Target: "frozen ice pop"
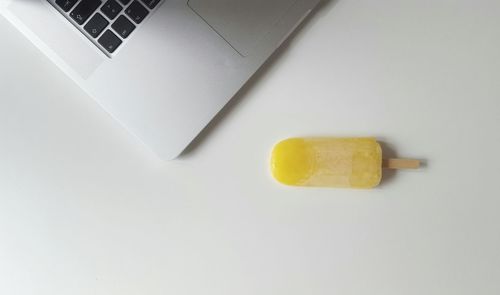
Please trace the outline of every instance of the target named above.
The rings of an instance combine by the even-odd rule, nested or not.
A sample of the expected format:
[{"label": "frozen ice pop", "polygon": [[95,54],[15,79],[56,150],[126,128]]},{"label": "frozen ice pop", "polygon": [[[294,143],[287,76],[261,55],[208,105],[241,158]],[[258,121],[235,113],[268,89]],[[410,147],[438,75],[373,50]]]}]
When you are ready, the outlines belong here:
[{"label": "frozen ice pop", "polygon": [[280,142],[275,146],[272,153],[271,166],[272,173],[275,179],[286,185],[299,186],[331,187],[368,189],[378,186],[382,177],[382,164],[388,168],[397,169],[405,168],[409,169],[418,168],[420,164],[418,160],[391,159],[383,161],[382,156],[382,148],[375,138],[292,138]]}]

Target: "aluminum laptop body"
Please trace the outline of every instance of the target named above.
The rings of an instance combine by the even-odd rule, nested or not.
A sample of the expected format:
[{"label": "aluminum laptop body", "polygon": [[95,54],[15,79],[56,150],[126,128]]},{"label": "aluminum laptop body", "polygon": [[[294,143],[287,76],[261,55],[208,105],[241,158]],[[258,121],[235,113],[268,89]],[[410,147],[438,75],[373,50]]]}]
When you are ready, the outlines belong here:
[{"label": "aluminum laptop body", "polygon": [[1,13],[74,81],[128,130],[159,156],[164,159],[172,159],[178,156],[185,148],[258,69],[315,6],[319,0],[42,0],[1,0]]}]

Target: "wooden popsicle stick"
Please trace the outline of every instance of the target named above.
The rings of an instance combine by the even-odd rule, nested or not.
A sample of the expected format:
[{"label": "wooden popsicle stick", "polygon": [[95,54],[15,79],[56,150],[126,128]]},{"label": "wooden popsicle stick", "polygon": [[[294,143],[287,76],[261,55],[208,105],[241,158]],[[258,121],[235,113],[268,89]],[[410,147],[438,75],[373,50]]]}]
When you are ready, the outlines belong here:
[{"label": "wooden popsicle stick", "polygon": [[382,167],[388,169],[419,169],[421,164],[422,163],[418,160],[410,159],[384,159],[382,162]]}]

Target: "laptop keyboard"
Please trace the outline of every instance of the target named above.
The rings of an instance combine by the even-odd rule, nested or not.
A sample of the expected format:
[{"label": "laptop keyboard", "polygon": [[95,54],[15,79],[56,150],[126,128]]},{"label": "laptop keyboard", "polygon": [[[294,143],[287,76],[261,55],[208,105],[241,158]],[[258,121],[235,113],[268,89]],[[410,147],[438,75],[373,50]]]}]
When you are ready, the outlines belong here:
[{"label": "laptop keyboard", "polygon": [[100,49],[109,57],[112,57],[123,44],[130,38],[132,34],[137,28],[152,12],[162,0],[54,0],[49,0],[57,9]]}]

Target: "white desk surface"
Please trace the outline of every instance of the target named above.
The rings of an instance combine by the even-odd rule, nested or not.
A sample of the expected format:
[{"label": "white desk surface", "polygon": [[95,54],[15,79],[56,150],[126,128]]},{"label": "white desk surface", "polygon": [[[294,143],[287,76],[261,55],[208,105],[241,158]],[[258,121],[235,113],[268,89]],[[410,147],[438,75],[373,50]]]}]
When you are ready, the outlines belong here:
[{"label": "white desk surface", "polygon": [[[1,18],[0,22],[0,294],[16,295],[145,294],[283,295],[438,294],[500,294],[500,1],[342,0],[326,4],[300,31],[286,47],[185,156],[174,162],[160,162],[116,123],[9,24]],[[267,166],[272,145],[285,137],[313,135],[352,136],[377,135],[398,155],[427,159],[427,167],[418,172],[403,172],[389,177],[380,188],[368,191],[288,188],[273,182]]]}]

